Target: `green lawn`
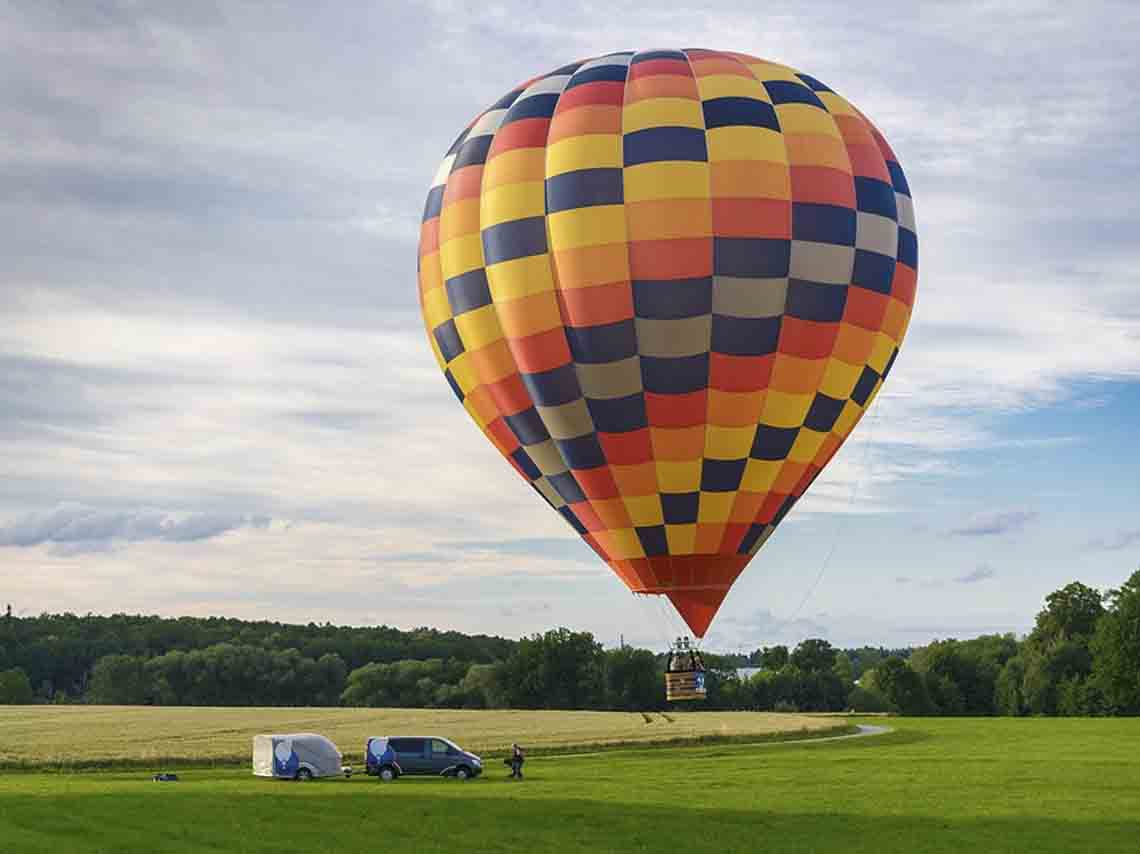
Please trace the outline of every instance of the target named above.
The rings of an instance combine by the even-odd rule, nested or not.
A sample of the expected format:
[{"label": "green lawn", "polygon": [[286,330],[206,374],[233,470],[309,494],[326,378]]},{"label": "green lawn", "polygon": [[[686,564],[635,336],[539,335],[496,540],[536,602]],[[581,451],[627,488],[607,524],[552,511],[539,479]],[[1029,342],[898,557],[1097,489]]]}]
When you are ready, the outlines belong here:
[{"label": "green lawn", "polygon": [[180,783],[155,784],[144,773],[8,774],[0,777],[0,838],[11,852],[371,851],[652,852],[952,852],[958,854],[981,852],[1140,852],[1140,720],[1016,719],[891,719],[891,734],[843,742],[614,750],[600,755],[535,758],[523,783],[507,782],[503,766],[491,766],[487,778],[467,783],[408,779],[385,785],[366,777],[301,784],[256,779],[242,771],[185,770]]}]

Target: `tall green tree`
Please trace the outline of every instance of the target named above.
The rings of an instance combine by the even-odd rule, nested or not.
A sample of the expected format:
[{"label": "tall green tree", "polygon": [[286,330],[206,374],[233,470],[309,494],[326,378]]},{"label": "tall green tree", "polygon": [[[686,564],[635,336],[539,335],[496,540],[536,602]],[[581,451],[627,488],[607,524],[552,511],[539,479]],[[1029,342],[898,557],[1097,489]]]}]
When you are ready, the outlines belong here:
[{"label": "tall green tree", "polygon": [[1109,609],[1099,622],[1091,644],[1095,685],[1103,698],[1105,709],[1114,714],[1140,714],[1140,570],[1136,570],[1120,588],[1108,593]]},{"label": "tall green tree", "polygon": [[1025,673],[1025,664],[1020,654],[1008,660],[1001,670],[995,683],[995,692],[994,703],[996,713],[1000,715],[1015,716],[1025,715],[1027,708],[1022,691]]},{"label": "tall green tree", "polygon": [[922,715],[930,713],[931,705],[925,683],[920,675],[911,668],[907,662],[898,657],[893,656],[886,659],[869,674],[872,678],[870,688],[879,692],[887,701],[893,710],[905,715]]},{"label": "tall green tree", "polygon": [[1043,646],[1076,638],[1091,638],[1095,631],[1097,623],[1104,613],[1103,598],[1100,592],[1081,583],[1075,581],[1046,596],[1046,607],[1037,615],[1035,627],[1029,639]]},{"label": "tall green tree", "polygon": [[804,672],[822,672],[829,671],[835,666],[837,652],[828,641],[817,638],[803,640],[795,649],[790,656],[791,665]]},{"label": "tall green tree", "polygon": [[664,682],[654,654],[647,650],[627,647],[604,652],[602,664],[604,673],[605,705],[610,709],[634,711],[661,708],[664,702]]},{"label": "tall green tree", "polygon": [[575,633],[564,627],[521,640],[513,653],[502,665],[501,680],[511,707],[524,708],[576,709],[596,707],[603,694],[602,675],[602,648],[590,633]]},{"label": "tall green tree", "polygon": [[13,668],[0,672],[0,705],[22,705],[31,704],[34,699],[33,689],[27,675],[20,668]]},{"label": "tall green tree", "polygon": [[775,645],[770,647],[766,647],[761,651],[760,658],[761,665],[764,669],[772,671],[779,671],[786,667],[789,661],[789,651],[786,645]]}]

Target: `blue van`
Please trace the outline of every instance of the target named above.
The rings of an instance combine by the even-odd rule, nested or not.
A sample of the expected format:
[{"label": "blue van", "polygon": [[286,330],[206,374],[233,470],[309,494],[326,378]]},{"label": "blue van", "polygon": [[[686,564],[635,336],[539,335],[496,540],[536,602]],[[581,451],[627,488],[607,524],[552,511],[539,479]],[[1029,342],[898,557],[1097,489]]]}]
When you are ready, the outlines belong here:
[{"label": "blue van", "polygon": [[386,736],[369,738],[366,743],[365,754],[365,774],[376,776],[383,781],[392,781],[403,775],[427,775],[453,777],[460,780],[467,780],[478,776],[484,771],[481,757],[464,750],[448,739],[436,736]]}]

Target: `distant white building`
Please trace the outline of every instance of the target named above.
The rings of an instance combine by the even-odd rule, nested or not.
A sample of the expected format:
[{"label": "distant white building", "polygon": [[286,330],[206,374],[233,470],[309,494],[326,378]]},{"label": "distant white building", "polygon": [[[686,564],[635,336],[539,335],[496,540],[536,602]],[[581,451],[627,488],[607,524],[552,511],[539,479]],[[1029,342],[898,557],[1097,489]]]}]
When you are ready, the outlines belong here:
[{"label": "distant white building", "polygon": [[742,667],[736,669],[736,675],[742,681],[750,678],[755,674],[760,672],[764,669],[760,667]]}]

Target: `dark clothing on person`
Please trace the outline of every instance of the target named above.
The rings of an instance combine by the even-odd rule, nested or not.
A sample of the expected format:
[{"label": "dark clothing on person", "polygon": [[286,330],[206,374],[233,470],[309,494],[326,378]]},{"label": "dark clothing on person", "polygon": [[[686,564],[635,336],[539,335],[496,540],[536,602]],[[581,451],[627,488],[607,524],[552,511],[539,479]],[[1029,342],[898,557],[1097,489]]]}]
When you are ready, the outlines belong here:
[{"label": "dark clothing on person", "polygon": [[522,779],[522,768],[525,758],[522,749],[517,745],[513,745],[509,762],[512,772],[510,776],[514,778]]}]

